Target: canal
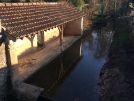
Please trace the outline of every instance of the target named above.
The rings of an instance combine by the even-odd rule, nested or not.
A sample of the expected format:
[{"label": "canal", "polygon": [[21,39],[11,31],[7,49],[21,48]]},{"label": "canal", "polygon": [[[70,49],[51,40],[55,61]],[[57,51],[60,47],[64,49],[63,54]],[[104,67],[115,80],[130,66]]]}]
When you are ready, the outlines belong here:
[{"label": "canal", "polygon": [[[101,67],[102,67],[106,60],[107,56],[107,52],[110,45],[112,32],[106,32],[102,29],[100,30],[94,30],[87,36],[82,41],[81,52],[82,50],[82,57],[80,61],[75,65],[73,70],[72,70],[68,76],[60,86],[56,92],[53,97],[56,101],[97,101],[99,100],[98,91],[99,93],[98,89],[99,75]],[[106,35],[103,35],[104,33]],[[102,30],[102,34],[101,32]],[[101,33],[102,35],[100,35]]]},{"label": "canal", "polygon": [[[47,97],[55,101],[133,101],[134,97],[134,74],[133,76],[134,70],[134,66],[133,62],[134,58],[134,28],[132,18],[126,18],[122,17],[117,19],[115,23],[107,23],[106,26],[102,27],[97,26],[97,28],[92,28],[91,32],[87,33],[84,37],[76,42],[70,47],[65,51],[57,57],[50,63],[43,67],[25,81],[26,83],[38,86],[44,88],[44,92],[42,92],[41,97]],[[13,98],[13,101],[19,101],[17,100]],[[39,101],[45,101],[44,100],[37,100]],[[11,101],[11,98],[8,99]]]},{"label": "canal", "polygon": [[44,88],[44,90],[43,95],[47,96],[54,100],[55,101],[99,101],[99,89],[98,85],[99,81],[99,77],[100,71],[107,59],[108,50],[112,41],[113,32],[111,28],[112,27],[106,26],[105,27],[97,28],[93,28],[91,32],[90,32],[81,39],[79,40],[70,47],[59,56],[54,59],[51,63],[45,66],[25,81],[27,83],[38,86]]}]

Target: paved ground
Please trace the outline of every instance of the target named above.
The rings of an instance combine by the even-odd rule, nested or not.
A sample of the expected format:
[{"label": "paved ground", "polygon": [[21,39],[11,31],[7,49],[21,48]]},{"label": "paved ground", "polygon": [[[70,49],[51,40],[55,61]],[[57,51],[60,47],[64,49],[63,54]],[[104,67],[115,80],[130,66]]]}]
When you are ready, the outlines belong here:
[{"label": "paved ground", "polygon": [[[39,49],[35,52],[28,54],[19,59],[19,66],[14,69],[13,74],[15,75],[13,76],[15,80],[18,79],[22,81],[23,80],[30,76],[32,74],[40,68],[48,63],[52,60],[58,55],[61,53],[61,49],[58,38],[57,40],[56,40],[52,42],[47,44],[44,48],[40,49]],[[64,50],[72,44],[81,37],[75,36],[70,36],[68,37],[64,37],[63,42],[63,50]]]}]

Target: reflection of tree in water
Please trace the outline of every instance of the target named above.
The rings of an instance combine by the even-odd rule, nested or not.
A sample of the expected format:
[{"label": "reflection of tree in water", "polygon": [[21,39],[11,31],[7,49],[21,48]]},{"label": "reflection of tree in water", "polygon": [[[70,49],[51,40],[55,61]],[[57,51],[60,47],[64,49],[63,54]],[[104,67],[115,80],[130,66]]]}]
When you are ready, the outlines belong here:
[{"label": "reflection of tree in water", "polygon": [[101,28],[93,30],[91,34],[89,35],[87,39],[88,39],[90,51],[91,49],[93,53],[96,58],[98,58],[105,57],[107,54],[108,50],[110,46],[111,40],[112,42],[113,31],[110,29],[106,27],[107,28]]}]

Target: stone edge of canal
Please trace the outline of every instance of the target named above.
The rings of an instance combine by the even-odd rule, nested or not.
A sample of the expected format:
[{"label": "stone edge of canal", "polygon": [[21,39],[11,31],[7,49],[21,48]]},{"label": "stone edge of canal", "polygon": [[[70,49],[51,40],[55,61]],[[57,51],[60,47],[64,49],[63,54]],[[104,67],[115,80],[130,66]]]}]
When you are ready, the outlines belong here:
[{"label": "stone edge of canal", "polygon": [[[42,93],[44,89],[30,84],[27,84],[26,81],[29,77],[33,75],[41,69],[41,68],[36,71],[26,79],[22,82],[20,82],[18,83],[19,87],[18,88],[16,87],[15,91],[13,91],[10,98],[9,99],[17,100],[22,101],[44,101],[42,100],[49,101],[53,101],[53,100],[46,96]],[[62,52],[62,53],[72,46],[72,45],[81,40],[83,36],[81,36],[77,38],[70,43],[64,46],[64,48]],[[50,58],[47,63],[42,66],[41,67],[45,66],[53,61],[56,57],[60,56],[61,53],[59,53]],[[71,68],[73,64],[74,65],[76,62],[76,61],[71,65],[70,64]],[[66,73],[65,77],[67,75]]]}]

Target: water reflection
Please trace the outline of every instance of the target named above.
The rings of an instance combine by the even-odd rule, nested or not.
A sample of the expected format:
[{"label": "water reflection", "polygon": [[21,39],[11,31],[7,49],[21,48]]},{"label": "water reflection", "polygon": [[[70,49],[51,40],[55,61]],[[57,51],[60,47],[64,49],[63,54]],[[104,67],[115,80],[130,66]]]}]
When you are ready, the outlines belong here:
[{"label": "water reflection", "polygon": [[104,63],[105,63],[108,51],[109,48],[112,40],[113,33],[112,29],[107,29],[105,26],[104,28],[98,29],[93,30],[93,31],[83,38],[82,43],[82,52],[83,56],[81,60],[77,63],[74,68],[64,81],[56,91],[56,93],[52,96],[54,100],[59,101],[99,101],[98,86],[97,84],[99,80],[99,76],[100,70]]},{"label": "water reflection", "polygon": [[[54,99],[54,101],[99,101],[98,86],[97,84],[99,80],[99,76],[100,70],[104,63],[105,63],[109,47],[112,40],[113,32],[110,28],[106,27],[104,27],[100,29],[95,29],[90,33],[82,39],[82,43],[81,41],[76,42],[74,45],[64,52],[53,61],[51,63],[44,67],[26,81],[28,83],[36,85],[40,87],[43,87],[45,90],[44,94],[48,95]],[[81,54],[81,50],[82,52],[82,57],[80,60]],[[77,64],[73,65],[71,65],[75,63]]]},{"label": "water reflection", "polygon": [[93,56],[97,59],[98,59],[102,57],[106,57],[108,52],[108,50],[112,41],[113,33],[112,29],[105,29],[108,27],[103,27],[105,28],[101,28],[93,30],[91,34],[86,37],[85,40],[86,41],[88,42],[89,46],[88,45],[89,49],[93,52],[91,53],[95,55]]}]

